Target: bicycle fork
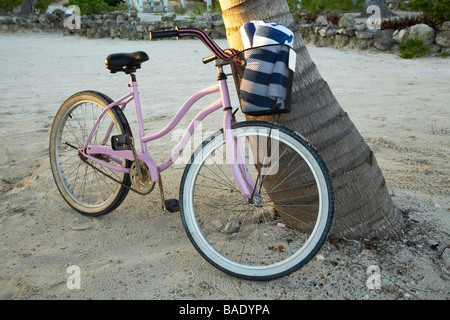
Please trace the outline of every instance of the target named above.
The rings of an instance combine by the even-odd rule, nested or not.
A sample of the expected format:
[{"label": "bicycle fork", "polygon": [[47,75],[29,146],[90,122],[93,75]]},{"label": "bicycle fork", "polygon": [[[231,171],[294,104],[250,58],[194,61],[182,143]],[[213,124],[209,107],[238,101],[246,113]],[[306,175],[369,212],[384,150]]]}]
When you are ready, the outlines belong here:
[{"label": "bicycle fork", "polygon": [[235,121],[230,101],[230,98],[226,81],[227,78],[223,71],[222,64],[216,63],[218,70],[218,78],[224,113],[223,124],[223,129],[226,148],[226,160],[229,164],[237,186],[241,193],[244,199],[248,203],[253,203],[253,197],[255,190],[255,186],[252,179],[249,174],[245,160],[244,148],[239,138],[233,137],[231,126]]}]

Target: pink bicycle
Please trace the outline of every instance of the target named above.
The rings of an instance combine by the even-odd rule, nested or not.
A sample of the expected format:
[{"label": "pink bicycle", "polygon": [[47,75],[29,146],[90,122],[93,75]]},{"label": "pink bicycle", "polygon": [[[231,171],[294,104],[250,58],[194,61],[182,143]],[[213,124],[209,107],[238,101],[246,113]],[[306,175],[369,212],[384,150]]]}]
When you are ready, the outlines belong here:
[{"label": "pink bicycle", "polygon": [[[206,34],[196,29],[181,29],[151,33],[151,38],[176,37],[198,37],[213,52],[213,56],[203,59],[204,64],[214,61],[218,71],[218,83],[196,93],[186,101],[166,127],[155,133],[145,134],[135,72],[149,58],[145,52],[113,54],[106,58],[107,68],[112,72],[124,72],[131,76],[130,92],[116,101],[97,91],[84,91],[74,94],[63,103],[55,117],[50,136],[50,163],[55,182],[63,198],[74,209],[84,215],[95,217],[109,213],[121,204],[130,190],[142,195],[148,194],[159,184],[163,208],[180,212],[183,224],[189,238],[199,253],[210,263],[226,273],[245,279],[266,280],[284,276],[299,269],[317,253],[325,241],[331,227],[334,209],[334,199],[330,176],[322,159],[315,149],[299,134],[276,123],[260,121],[236,122],[231,104],[224,67],[238,62],[244,67],[246,58],[230,49],[223,50]],[[179,200],[165,200],[160,174],[175,162],[197,126],[207,115],[219,110],[224,110],[223,126],[214,134],[203,142],[193,154],[182,176]],[[183,137],[167,160],[157,166],[150,154],[146,144],[165,135],[175,128],[186,113],[199,99],[214,93],[219,93],[218,99],[198,113],[187,128]],[[123,110],[133,100],[137,119],[137,135],[133,135]]]}]

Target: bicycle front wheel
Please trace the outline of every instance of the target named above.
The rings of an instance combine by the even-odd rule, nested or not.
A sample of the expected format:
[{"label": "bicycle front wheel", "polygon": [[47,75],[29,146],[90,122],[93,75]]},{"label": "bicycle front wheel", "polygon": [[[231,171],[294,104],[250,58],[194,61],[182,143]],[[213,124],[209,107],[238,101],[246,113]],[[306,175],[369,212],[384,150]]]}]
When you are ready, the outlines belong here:
[{"label": "bicycle front wheel", "polygon": [[[103,167],[93,161],[87,159],[78,153],[78,148],[84,145],[93,126],[98,117],[108,105],[112,103],[112,99],[98,92],[92,91],[85,91],[75,94],[67,99],[60,108],[54,120],[51,132],[49,149],[51,169],[57,186],[62,196],[69,205],[82,214],[89,216],[100,216],[110,212],[122,203],[128,192],[128,188],[131,184],[129,174],[116,171]],[[115,106],[108,111],[95,131],[91,140],[92,144],[111,146],[111,136],[121,134],[132,134],[128,123],[120,108]],[[108,157],[99,154],[94,156],[103,161],[112,162]],[[130,168],[131,161],[123,159],[121,165],[126,168]]]},{"label": "bicycle front wheel", "polygon": [[315,149],[300,135],[285,127],[274,123],[255,121],[238,123],[232,126],[232,133],[239,158],[238,162],[243,176],[252,194],[252,201],[246,202],[238,189],[226,156],[225,140],[222,130],[205,140],[192,157],[183,174],[180,193],[180,208],[184,226],[191,241],[199,253],[210,263],[221,270],[236,277],[252,280],[269,280],[287,275],[299,269],[315,256],[325,241],[331,227],[334,209],[334,198],[331,180],[327,169],[322,159]]}]

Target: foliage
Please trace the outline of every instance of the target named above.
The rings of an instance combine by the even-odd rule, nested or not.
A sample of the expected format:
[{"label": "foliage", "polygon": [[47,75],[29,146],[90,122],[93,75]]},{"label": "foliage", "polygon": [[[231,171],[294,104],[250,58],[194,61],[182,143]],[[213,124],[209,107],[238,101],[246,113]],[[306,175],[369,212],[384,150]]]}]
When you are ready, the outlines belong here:
[{"label": "foliage", "polygon": [[[356,0],[354,4],[354,0],[287,0],[288,5],[290,10],[293,15],[295,20],[299,20],[303,19],[308,22],[312,22],[316,20],[319,13],[324,12],[340,12],[360,10],[364,7],[365,0]],[[309,16],[305,16],[306,13]]]},{"label": "foliage", "polygon": [[427,15],[422,15],[410,17],[406,16],[399,18],[391,19],[382,21],[381,25],[381,29],[391,29],[398,30],[405,29],[411,26],[418,24],[426,24],[434,29],[437,29],[438,24],[436,20],[431,17]]},{"label": "foliage", "polygon": [[411,0],[408,7],[414,10],[419,10],[425,14],[428,15],[435,20],[440,24],[446,21],[450,21],[450,0]]},{"label": "foliage", "polygon": [[106,2],[109,6],[114,7],[118,7],[125,3],[125,1],[123,0],[104,0],[104,2]]},{"label": "foliage", "polygon": [[[23,2],[23,0],[2,0],[0,4],[0,11],[11,12],[15,8],[21,6]],[[48,8],[48,6],[54,1],[50,0],[37,0],[35,4],[35,9],[39,11],[45,13]]]},{"label": "foliage", "polygon": [[300,20],[302,19],[306,21],[308,23],[312,23],[316,21],[318,17],[318,15],[317,13],[307,12],[308,13],[300,14],[299,16]]},{"label": "foliage", "polygon": [[423,44],[421,40],[417,38],[413,38],[408,40],[404,43],[399,46],[400,53],[400,57],[407,59],[410,59],[414,57],[418,57],[423,56],[430,50],[429,46]]},{"label": "foliage", "polygon": [[[191,20],[196,20],[198,16],[202,16],[205,14],[204,11],[204,7],[202,3],[199,3],[195,8],[186,12],[187,10],[183,13],[188,13],[188,17],[187,18]],[[215,6],[209,6],[208,9],[211,10],[206,13],[208,15],[216,16],[214,15],[221,15],[221,9],[220,4],[217,0]]]},{"label": "foliage", "polygon": [[188,10],[182,7],[183,6],[174,5],[174,8],[173,6],[172,11],[177,15],[185,15],[187,11]]},{"label": "foliage", "polygon": [[337,12],[333,12],[331,13],[327,13],[325,16],[325,20],[326,18],[327,22],[332,24],[337,25],[339,24],[339,19],[340,19],[342,15]]},{"label": "foliage", "polygon": [[444,58],[446,58],[450,56],[450,53],[445,51],[442,51],[441,53],[441,57]]},{"label": "foliage", "polygon": [[[302,0],[297,2],[299,2],[302,10],[308,12],[313,12],[317,13],[325,11],[345,11],[360,10],[364,6],[365,0],[357,0],[354,4],[353,0]],[[293,1],[295,0],[290,0]]]},{"label": "foliage", "polygon": [[196,7],[189,12],[189,16],[188,19],[192,20],[196,20],[197,17],[203,15],[203,4],[199,3]]},{"label": "foliage", "polygon": [[[68,7],[72,5],[75,5],[79,7],[82,15],[87,15],[105,12],[109,12],[117,10],[122,9],[123,1],[111,0],[107,1],[95,0],[69,0],[68,3],[64,4],[65,7]],[[108,4],[111,3],[111,5]]]}]

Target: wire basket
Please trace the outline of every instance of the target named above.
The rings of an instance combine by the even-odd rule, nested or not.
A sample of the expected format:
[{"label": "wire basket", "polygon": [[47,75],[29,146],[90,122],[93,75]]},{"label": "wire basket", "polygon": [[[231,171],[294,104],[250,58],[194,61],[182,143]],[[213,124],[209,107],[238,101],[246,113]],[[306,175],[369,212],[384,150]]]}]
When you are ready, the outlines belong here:
[{"label": "wire basket", "polygon": [[232,56],[230,65],[232,70],[241,109],[244,114],[257,116],[291,112],[291,98],[293,71],[289,67],[289,58],[291,49],[288,45],[280,44],[249,48]]}]

